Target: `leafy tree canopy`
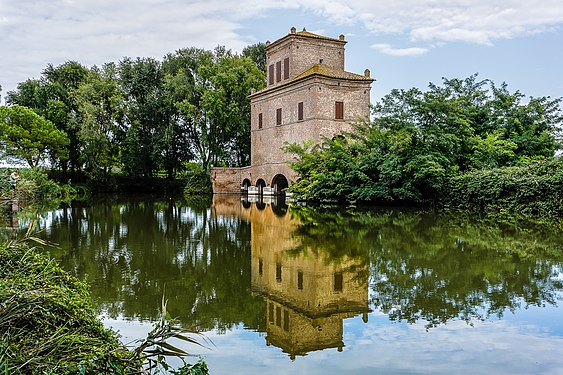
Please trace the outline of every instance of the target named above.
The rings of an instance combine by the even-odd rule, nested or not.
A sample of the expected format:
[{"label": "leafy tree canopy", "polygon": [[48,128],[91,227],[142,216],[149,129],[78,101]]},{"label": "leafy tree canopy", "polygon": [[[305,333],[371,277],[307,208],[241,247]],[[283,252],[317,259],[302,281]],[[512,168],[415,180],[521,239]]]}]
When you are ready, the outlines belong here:
[{"label": "leafy tree canopy", "polygon": [[451,176],[477,169],[523,165],[538,159],[551,158],[560,146],[559,142],[563,121],[563,115],[560,107],[561,99],[531,98],[526,102],[521,92],[510,93],[504,83],[499,87],[489,80],[478,81],[476,74],[462,80],[445,78],[442,87],[431,83],[427,92],[414,88],[407,90],[394,90],[374,106],[374,120],[361,119],[356,122],[354,131],[341,138],[327,139],[320,145],[295,144],[286,146],[286,150],[297,157],[292,166],[302,178],[291,188],[301,197],[312,200],[366,201],[384,203],[430,204],[436,201],[444,184]]},{"label": "leafy tree canopy", "polygon": [[17,105],[9,107],[0,107],[0,142],[6,156],[26,160],[30,167],[34,167],[47,158],[51,154],[55,154],[61,158],[65,157],[66,146],[69,144],[69,140],[65,133],[57,129],[54,124],[35,113],[32,109]]}]

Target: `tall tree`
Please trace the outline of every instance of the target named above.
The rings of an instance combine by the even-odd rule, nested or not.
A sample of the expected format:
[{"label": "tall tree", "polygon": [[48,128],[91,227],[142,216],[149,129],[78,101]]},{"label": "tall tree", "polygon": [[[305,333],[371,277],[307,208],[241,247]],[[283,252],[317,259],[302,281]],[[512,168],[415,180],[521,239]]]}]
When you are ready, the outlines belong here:
[{"label": "tall tree", "polygon": [[88,75],[88,69],[75,61],[69,61],[56,67],[50,64],[44,69],[40,80],[28,80],[18,85],[16,90],[8,93],[7,102],[11,104],[23,105],[31,108],[37,113],[50,121],[60,130],[66,133],[70,142],[67,147],[66,153],[69,159],[53,159],[51,162],[53,166],[60,164],[65,174],[69,166],[73,172],[82,169],[80,158],[81,147],[78,137],[78,133],[81,121],[77,106],[71,94]]},{"label": "tall tree", "polygon": [[252,88],[260,89],[263,85],[264,76],[254,65],[250,59],[234,55],[223,47],[219,47],[212,52],[198,49],[184,49],[166,57],[164,64],[168,72],[165,78],[167,95],[177,112],[178,118],[189,137],[188,142],[193,153],[204,169],[208,170],[211,164],[238,165],[245,165],[249,164],[250,146],[250,105],[247,97]]},{"label": "tall tree", "polygon": [[82,149],[80,160],[90,178],[106,177],[111,168],[118,165],[120,152],[120,145],[125,133],[121,125],[123,118],[123,98],[117,84],[117,69],[115,64],[105,64],[102,68],[93,67],[87,76],[72,93],[73,100],[77,103],[81,121],[77,135]]},{"label": "tall tree", "polygon": [[138,58],[134,60],[127,58],[119,62],[119,83],[123,92],[125,102],[124,123],[127,127],[122,160],[124,169],[130,176],[152,176],[162,162],[162,151],[160,147],[164,132],[167,127],[170,115],[164,99],[163,86],[163,73],[161,63],[153,58]]},{"label": "tall tree", "polygon": [[26,160],[30,167],[36,167],[51,154],[56,154],[59,158],[64,159],[69,140],[64,132],[59,130],[49,121],[40,116],[29,108],[17,105],[9,107],[0,107],[0,149],[3,149],[5,156]]},{"label": "tall tree", "polygon": [[265,75],[266,69],[266,53],[265,44],[260,42],[255,44],[244,47],[242,51],[242,56],[250,58],[254,63],[257,68]]}]

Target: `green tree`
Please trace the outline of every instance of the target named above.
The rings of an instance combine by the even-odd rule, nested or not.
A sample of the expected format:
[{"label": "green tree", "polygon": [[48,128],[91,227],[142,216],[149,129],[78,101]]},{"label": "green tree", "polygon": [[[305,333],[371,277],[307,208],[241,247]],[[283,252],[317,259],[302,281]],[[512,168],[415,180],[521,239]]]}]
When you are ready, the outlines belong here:
[{"label": "green tree", "polygon": [[18,105],[14,105],[10,107],[0,107],[0,142],[6,156],[13,157],[26,160],[30,167],[36,167],[40,162],[44,160],[51,154],[55,154],[63,160],[66,156],[66,148],[69,144],[69,140],[65,133],[59,130],[49,121],[38,115],[31,109]]},{"label": "green tree", "polygon": [[223,47],[219,47],[212,52],[198,49],[185,49],[166,56],[164,63],[167,73],[165,77],[165,89],[169,100],[175,111],[176,121],[187,136],[185,140],[196,160],[201,164],[203,169],[207,171],[212,164],[245,165],[249,164],[250,148],[250,104],[248,98],[252,88],[259,89],[263,86],[263,75],[254,65],[250,59],[234,55]]},{"label": "green tree", "polygon": [[73,99],[72,93],[88,75],[88,69],[75,61],[69,61],[56,67],[50,64],[44,69],[40,80],[28,80],[18,85],[16,90],[8,93],[7,103],[22,105],[33,109],[37,113],[53,123],[57,129],[64,131],[70,140],[66,148],[66,158],[60,159],[56,154],[52,155],[51,162],[53,166],[60,165],[65,173],[70,168],[74,172],[82,169],[80,154],[82,148],[78,137],[81,121],[77,103]]},{"label": "green tree", "polygon": [[123,167],[126,173],[132,176],[139,176],[148,177],[152,176],[162,163],[162,154],[161,143],[164,132],[170,120],[169,109],[166,105],[163,89],[163,73],[161,63],[153,58],[138,58],[134,60],[126,58],[119,63],[119,84],[124,94],[124,124],[126,128],[122,158]]},{"label": "green tree", "polygon": [[301,145],[288,145],[285,150],[296,155],[297,161],[291,165],[302,178],[291,187],[293,191],[304,198],[313,200],[364,201],[384,203],[431,204],[437,201],[446,181],[453,176],[475,169],[501,167],[528,163],[534,159],[552,157],[559,145],[557,140],[563,121],[560,105],[561,99],[533,98],[522,104],[523,95],[518,92],[509,93],[504,83],[499,89],[489,80],[477,81],[477,74],[464,79],[444,79],[442,87],[431,83],[427,92],[414,88],[407,90],[393,90],[374,107],[374,118],[371,123],[367,121],[357,123],[353,132],[345,135],[347,139],[325,139],[322,144],[309,150]]},{"label": "green tree", "polygon": [[257,68],[265,75],[266,69],[266,53],[265,44],[260,42],[255,44],[244,47],[241,56],[250,58],[254,63]]},{"label": "green tree", "polygon": [[121,125],[123,116],[123,98],[117,84],[117,70],[115,64],[106,64],[101,68],[93,67],[87,76],[72,93],[73,100],[76,102],[81,121],[77,135],[82,148],[80,160],[90,178],[107,178],[111,167],[119,165],[120,147],[124,132]]}]

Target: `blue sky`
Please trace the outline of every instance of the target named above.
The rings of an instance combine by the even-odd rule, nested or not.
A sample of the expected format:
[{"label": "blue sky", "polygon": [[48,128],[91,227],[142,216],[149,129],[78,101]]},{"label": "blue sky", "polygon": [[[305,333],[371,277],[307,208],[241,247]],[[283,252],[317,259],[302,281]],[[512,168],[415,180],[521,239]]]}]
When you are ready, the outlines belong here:
[{"label": "blue sky", "polygon": [[273,0],[255,1],[210,0],[204,1],[168,0],[164,1],[148,0],[42,0],[28,1],[0,0],[0,81],[2,98],[20,82],[28,78],[38,78],[43,68],[49,63],[57,65],[69,60],[75,60],[89,67],[121,59],[125,56],[162,58],[166,53],[192,46],[211,49],[219,44],[238,52],[247,45],[268,40],[272,41],[287,34],[292,26],[332,37],[344,34],[347,40],[346,69],[360,74],[368,67],[376,80],[372,87],[372,103],[395,88],[426,87],[429,82],[439,83],[442,77],[463,78],[475,73],[496,83],[507,82],[511,91],[518,90],[529,96],[563,97],[563,5],[560,0],[459,0],[453,1],[431,0],[358,0],[354,1],[332,0]]}]

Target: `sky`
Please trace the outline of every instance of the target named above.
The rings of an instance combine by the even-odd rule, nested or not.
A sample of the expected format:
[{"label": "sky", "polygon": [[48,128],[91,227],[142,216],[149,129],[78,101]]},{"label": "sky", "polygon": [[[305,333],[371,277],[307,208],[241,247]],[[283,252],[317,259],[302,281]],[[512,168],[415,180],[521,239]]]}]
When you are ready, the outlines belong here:
[{"label": "sky", "polygon": [[293,27],[336,38],[343,33],[346,38],[346,70],[362,74],[367,67],[376,80],[372,86],[372,103],[396,88],[427,87],[429,82],[440,83],[443,78],[465,78],[477,72],[480,79],[489,79],[498,84],[506,82],[510,91],[518,90],[529,96],[563,97],[563,3],[559,0],[329,0],[251,0],[247,1],[221,0],[0,0],[0,79],[2,103],[6,94],[28,78],[39,78],[43,69],[49,64],[56,66],[67,61],[76,61],[88,67],[121,60],[124,56],[161,58],[166,54],[188,46],[211,49],[221,44],[238,53],[247,45],[283,37]]}]

